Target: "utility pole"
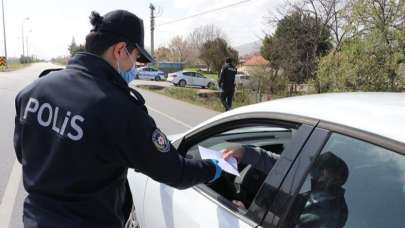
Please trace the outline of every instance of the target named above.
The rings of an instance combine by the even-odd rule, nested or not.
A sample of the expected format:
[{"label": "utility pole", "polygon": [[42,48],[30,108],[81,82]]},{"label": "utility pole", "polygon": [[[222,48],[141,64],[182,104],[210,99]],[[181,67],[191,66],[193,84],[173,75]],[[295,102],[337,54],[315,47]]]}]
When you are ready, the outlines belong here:
[{"label": "utility pole", "polygon": [[155,9],[155,7],[151,2],[150,6],[151,14],[151,54],[153,58],[154,56],[154,38],[155,22],[155,17],[154,13]]},{"label": "utility pole", "polygon": [[26,38],[26,43],[25,47],[26,51],[26,55],[28,58],[29,54],[29,50],[28,41],[29,36],[27,33]]},{"label": "utility pole", "polygon": [[25,43],[24,38],[24,24],[25,18],[22,23],[22,31],[21,29],[22,33],[22,56],[23,58],[25,54],[25,50],[24,43]]},{"label": "utility pole", "polygon": [[5,20],[4,9],[4,0],[2,0],[2,11],[3,23],[3,27],[4,43],[4,47],[5,57],[7,61],[7,51],[6,36]]},{"label": "utility pole", "polygon": [[25,54],[24,42],[25,44],[24,37],[24,22],[30,19],[31,18],[27,17],[25,18],[24,18],[22,23],[21,26],[21,38],[23,45],[23,58]]}]

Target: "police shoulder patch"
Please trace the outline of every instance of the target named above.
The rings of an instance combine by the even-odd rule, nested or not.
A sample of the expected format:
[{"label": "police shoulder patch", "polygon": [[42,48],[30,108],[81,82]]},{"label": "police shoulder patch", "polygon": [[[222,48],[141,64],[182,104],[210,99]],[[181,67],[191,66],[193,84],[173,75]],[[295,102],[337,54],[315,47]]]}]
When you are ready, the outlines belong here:
[{"label": "police shoulder patch", "polygon": [[170,151],[170,143],[166,136],[161,130],[156,128],[152,134],[152,141],[157,149],[159,151],[165,153]]}]

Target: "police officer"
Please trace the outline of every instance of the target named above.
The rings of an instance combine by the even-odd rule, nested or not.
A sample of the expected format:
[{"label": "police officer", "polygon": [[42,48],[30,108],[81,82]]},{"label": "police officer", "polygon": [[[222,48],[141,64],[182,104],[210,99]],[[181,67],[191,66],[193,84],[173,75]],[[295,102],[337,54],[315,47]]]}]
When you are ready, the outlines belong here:
[{"label": "police officer", "polygon": [[235,89],[235,76],[237,72],[237,69],[232,65],[232,61],[231,58],[226,58],[225,63],[220,71],[218,84],[222,91],[221,92],[221,101],[226,111],[230,110],[232,106],[232,101]]},{"label": "police officer", "polygon": [[151,56],[143,49],[144,39],[143,21],[129,11],[117,10],[102,16],[93,12],[90,18],[93,28],[86,38],[85,52],[76,54],[69,62],[66,69],[51,72],[35,81],[20,92],[15,99],[16,110],[14,144],[18,161],[22,164],[24,186],[28,194],[24,203],[23,223],[26,228],[71,227],[105,227],[114,228],[123,227],[128,213],[128,204],[131,200],[126,183],[127,168],[132,168],[147,175],[156,180],[180,189],[215,180],[221,175],[221,170],[214,160],[190,160],[183,157],[176,151],[148,114],[141,95],[128,87],[127,83],[134,77],[133,72],[135,61],[144,62],[152,61]]}]

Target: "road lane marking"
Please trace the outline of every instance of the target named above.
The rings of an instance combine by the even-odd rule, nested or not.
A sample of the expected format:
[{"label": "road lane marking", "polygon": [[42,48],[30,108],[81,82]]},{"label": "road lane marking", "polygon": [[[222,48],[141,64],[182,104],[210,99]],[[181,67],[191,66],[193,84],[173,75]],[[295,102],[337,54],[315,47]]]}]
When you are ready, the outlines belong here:
[{"label": "road lane marking", "polygon": [[165,113],[159,111],[149,106],[147,106],[148,109],[159,114],[164,116],[169,119],[175,122],[188,128],[192,128],[192,126],[185,123]]},{"label": "road lane marking", "polygon": [[6,188],[3,198],[0,205],[0,227],[3,228],[8,228],[10,225],[11,220],[14,207],[16,198],[18,193],[18,190],[22,175],[22,170],[21,165],[17,162],[19,161],[15,160],[12,169]]}]

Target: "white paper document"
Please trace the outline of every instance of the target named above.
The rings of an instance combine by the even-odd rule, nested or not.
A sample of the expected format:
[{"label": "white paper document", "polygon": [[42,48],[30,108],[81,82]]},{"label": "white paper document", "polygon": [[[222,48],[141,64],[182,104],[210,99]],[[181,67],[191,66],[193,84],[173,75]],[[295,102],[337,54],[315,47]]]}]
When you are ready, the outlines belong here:
[{"label": "white paper document", "polygon": [[221,167],[222,170],[226,172],[234,175],[239,176],[239,174],[237,166],[237,162],[235,158],[231,157],[229,159],[225,160],[221,157],[223,153],[221,151],[217,151],[206,148],[199,146],[199,151],[202,159],[211,159],[216,160],[220,163],[217,164]]}]

